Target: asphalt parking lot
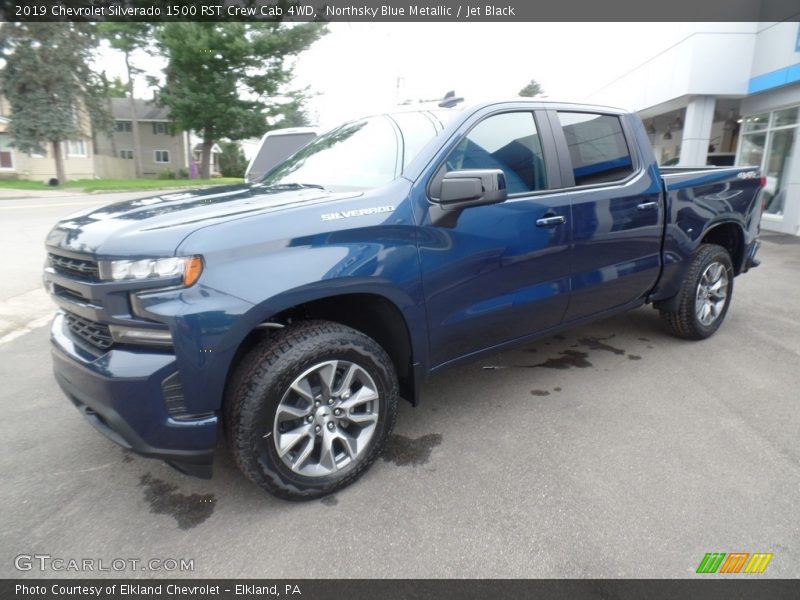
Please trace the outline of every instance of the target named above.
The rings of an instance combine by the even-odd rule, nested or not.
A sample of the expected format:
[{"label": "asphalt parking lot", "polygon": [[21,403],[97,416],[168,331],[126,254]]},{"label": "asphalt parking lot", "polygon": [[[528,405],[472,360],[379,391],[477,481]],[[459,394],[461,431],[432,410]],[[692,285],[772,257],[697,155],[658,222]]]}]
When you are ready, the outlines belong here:
[{"label": "asphalt parking lot", "polygon": [[46,327],[35,326],[0,343],[0,436],[4,442],[0,460],[0,577],[64,577],[79,573],[16,571],[13,560],[20,554],[43,554],[66,559],[194,559],[193,572],[106,572],[87,575],[307,578],[370,577],[691,577],[706,552],[773,552],[765,577],[800,577],[800,367],[800,239],[765,235],[759,268],[736,280],[733,305],[723,328],[711,339],[696,344],[673,339],[662,330],[655,310],[644,308],[443,373],[425,385],[418,409],[402,403],[395,434],[386,453],[357,484],[321,501],[291,504],[266,495],[239,475],[228,452],[220,446],[213,480],[190,479],[162,464],[127,453],[96,433],[64,398],[51,377]]}]

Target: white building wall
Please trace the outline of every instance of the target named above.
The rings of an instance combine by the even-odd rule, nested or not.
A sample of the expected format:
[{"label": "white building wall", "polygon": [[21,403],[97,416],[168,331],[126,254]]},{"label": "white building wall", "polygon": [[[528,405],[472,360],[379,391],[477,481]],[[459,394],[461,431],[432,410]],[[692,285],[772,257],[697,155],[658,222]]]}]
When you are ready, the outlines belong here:
[{"label": "white building wall", "polygon": [[590,100],[597,103],[623,107],[638,111],[675,101],[688,95],[740,96],[746,94],[756,41],[758,23],[708,23],[708,27],[717,30],[695,32],[680,42],[649,59],[622,77],[590,95]]},{"label": "white building wall", "polygon": [[796,50],[800,25],[796,22],[785,22],[783,23],[762,23],[758,24],[757,44],[754,50],[751,68],[752,76],[757,76],[778,70],[792,64],[800,63],[800,54]]}]

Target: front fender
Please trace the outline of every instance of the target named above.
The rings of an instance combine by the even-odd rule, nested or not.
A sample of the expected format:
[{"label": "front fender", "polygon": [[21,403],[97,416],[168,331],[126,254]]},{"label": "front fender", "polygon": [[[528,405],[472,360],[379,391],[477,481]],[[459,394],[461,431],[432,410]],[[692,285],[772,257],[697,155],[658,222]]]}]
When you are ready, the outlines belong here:
[{"label": "front fender", "polygon": [[[369,215],[359,219],[344,219],[345,223],[321,224],[334,230],[264,241],[265,228],[281,231],[274,215],[270,220],[234,221],[196,233],[181,248],[181,254],[202,254],[205,265],[199,283],[190,289],[149,295],[141,300],[142,308],[170,326],[187,404],[193,413],[216,411],[220,408],[227,376],[237,350],[255,326],[292,307],[319,299],[346,294],[372,294],[385,298],[399,310],[406,322],[415,361],[427,363],[427,339],[415,228],[407,203],[399,202],[394,213]],[[300,227],[295,214],[291,228],[309,230],[311,224]],[[232,249],[230,240],[238,242]]]}]

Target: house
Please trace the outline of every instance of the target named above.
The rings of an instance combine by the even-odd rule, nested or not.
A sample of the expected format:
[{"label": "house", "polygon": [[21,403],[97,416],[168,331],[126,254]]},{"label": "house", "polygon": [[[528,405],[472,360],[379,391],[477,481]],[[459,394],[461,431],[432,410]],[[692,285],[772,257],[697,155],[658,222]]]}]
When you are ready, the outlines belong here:
[{"label": "house", "polygon": [[[129,98],[111,98],[108,106],[115,125],[111,132],[93,131],[85,115],[78,117],[81,134],[78,139],[64,142],[64,161],[66,174],[69,179],[118,178],[133,178],[135,174],[131,108]],[[136,108],[142,157],[142,168],[144,177],[156,177],[168,170],[176,175],[189,174],[191,160],[199,164],[201,156],[201,140],[191,132],[175,131],[169,118],[168,109],[137,98]],[[8,103],[0,97],[0,176],[42,181],[55,177],[55,166],[50,147],[42,154],[23,153],[11,146],[12,140],[8,132]],[[215,144],[212,151],[210,172],[216,175],[220,148]]]},{"label": "house", "polygon": [[[144,100],[135,100],[142,156],[142,168],[144,177],[158,176],[162,171],[169,170],[176,174],[182,171],[189,172],[191,160],[199,165],[201,158],[201,140],[191,132],[175,130],[169,117],[168,109]],[[133,177],[134,161],[131,106],[129,98],[112,98],[110,102],[110,111],[115,123],[112,135],[97,135],[97,153],[106,156],[113,156],[130,161],[131,178]],[[215,175],[218,171],[218,155],[221,149],[215,144],[212,148],[210,172]]]},{"label": "house", "polygon": [[[55,177],[55,165],[52,155],[52,147],[48,144],[41,154],[21,152],[12,146],[12,139],[9,133],[9,120],[10,108],[6,99],[0,95],[0,178],[16,178],[40,181],[46,181]],[[62,152],[67,177],[71,179],[94,178],[95,168],[91,140],[91,127],[85,111],[76,111],[76,124],[80,133],[75,140],[64,142]]]}]

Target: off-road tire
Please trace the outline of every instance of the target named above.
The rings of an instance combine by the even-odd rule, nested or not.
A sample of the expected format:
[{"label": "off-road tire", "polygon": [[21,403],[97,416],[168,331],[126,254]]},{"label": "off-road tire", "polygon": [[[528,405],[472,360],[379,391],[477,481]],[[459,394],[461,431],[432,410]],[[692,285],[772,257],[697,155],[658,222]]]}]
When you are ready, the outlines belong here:
[{"label": "off-road tire", "polygon": [[[351,484],[362,475],[380,454],[394,425],[397,411],[398,385],[393,363],[381,346],[364,334],[344,325],[323,321],[303,321],[273,332],[249,351],[237,365],[226,390],[224,405],[224,422],[229,446],[240,470],[252,481],[275,496],[289,500],[310,500],[324,496]],[[379,389],[379,411],[377,425],[365,449],[344,468],[330,476],[307,477],[293,471],[279,457],[270,433],[273,429],[276,412],[283,396],[296,377],[311,366],[325,360],[344,360],[356,363],[366,370]]]},{"label": "off-road tire", "polygon": [[[726,249],[718,245],[712,244],[701,244],[694,255],[678,294],[678,309],[674,311],[660,310],[660,315],[668,330],[674,335],[681,338],[691,340],[701,340],[709,337],[715,333],[724,320],[731,303],[733,291],[734,272],[730,256]],[[698,291],[704,272],[715,263],[719,263],[724,267],[727,278],[726,294],[724,306],[714,320],[709,324],[703,324],[697,314],[696,305]]]}]

